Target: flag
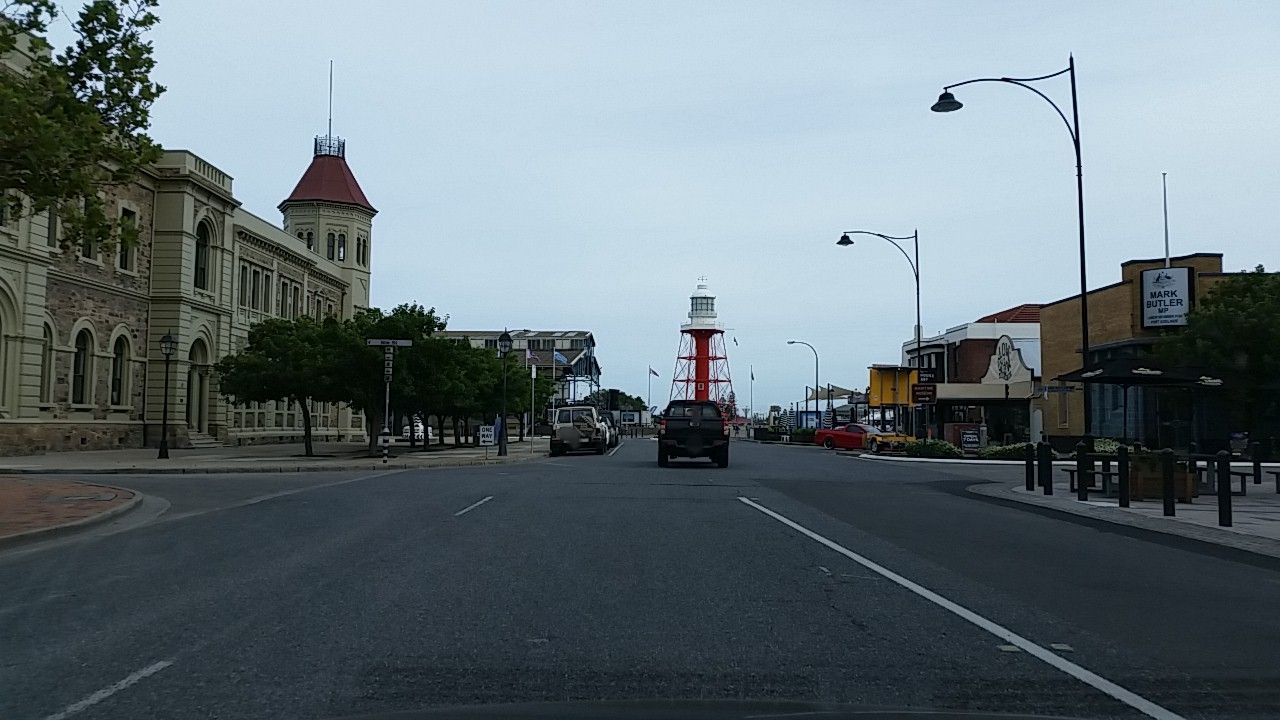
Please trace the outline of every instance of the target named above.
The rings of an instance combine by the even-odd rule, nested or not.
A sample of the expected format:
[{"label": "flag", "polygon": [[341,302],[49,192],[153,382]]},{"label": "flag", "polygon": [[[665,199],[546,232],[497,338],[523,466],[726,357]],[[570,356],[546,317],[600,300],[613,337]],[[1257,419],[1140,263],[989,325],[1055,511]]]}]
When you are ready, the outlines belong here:
[{"label": "flag", "polygon": [[568,359],[563,355],[557,351],[553,351],[553,357],[554,361],[563,364],[569,364]]},{"label": "flag", "polygon": [[649,367],[649,374],[655,377],[660,377],[659,373],[656,371],[651,367]]},{"label": "flag", "polygon": [[753,365],[750,369],[750,377],[751,381],[754,381],[754,374]]},{"label": "flag", "polygon": [[736,347],[738,344],[738,342],[735,335],[732,339]]},{"label": "flag", "polygon": [[525,351],[525,358],[526,362],[533,359],[534,357],[530,349],[526,348]]}]

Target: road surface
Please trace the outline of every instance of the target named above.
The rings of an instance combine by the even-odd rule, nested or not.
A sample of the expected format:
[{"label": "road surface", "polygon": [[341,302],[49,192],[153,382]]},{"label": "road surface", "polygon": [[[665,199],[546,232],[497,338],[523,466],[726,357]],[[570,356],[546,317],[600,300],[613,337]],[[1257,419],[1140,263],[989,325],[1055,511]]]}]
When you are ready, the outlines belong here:
[{"label": "road surface", "polygon": [[0,554],[0,716],[9,720],[84,718],[327,718],[437,706],[536,701],[655,698],[814,700],[858,705],[1056,714],[1074,717],[1280,717],[1280,564],[1165,536],[1157,537],[972,496],[963,488],[986,477],[1015,477],[1004,468],[874,463],[816,449],[734,443],[730,469],[697,460],[659,470],[652,440],[632,439],[610,456],[572,456],[501,467],[322,476],[135,478],[134,486],[155,501],[129,525]]}]

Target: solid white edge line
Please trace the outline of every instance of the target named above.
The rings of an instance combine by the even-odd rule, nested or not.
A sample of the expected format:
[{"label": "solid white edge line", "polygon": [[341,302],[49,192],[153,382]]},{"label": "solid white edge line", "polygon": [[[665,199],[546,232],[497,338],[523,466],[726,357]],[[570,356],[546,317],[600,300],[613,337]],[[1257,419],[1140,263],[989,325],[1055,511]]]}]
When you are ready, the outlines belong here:
[{"label": "solid white edge line", "polygon": [[141,680],[162,670],[172,665],[173,660],[163,660],[155,663],[132,674],[112,685],[97,691],[87,697],[68,706],[61,711],[48,716],[43,720],[63,720],[90,707],[127,688]]},{"label": "solid white edge line", "polygon": [[1123,703],[1157,720],[1186,720],[1181,716],[1074,663],[998,624],[852,551],[745,497],[739,496],[740,501],[853,561],[1021,649],[1059,670],[1109,695]]},{"label": "solid white edge line", "polygon": [[609,452],[607,456],[611,457],[626,444],[620,441],[619,445]]},{"label": "solid white edge line", "polygon": [[452,514],[456,517],[460,516],[470,511],[479,507],[485,503],[493,499],[493,495],[487,496],[480,500]]}]

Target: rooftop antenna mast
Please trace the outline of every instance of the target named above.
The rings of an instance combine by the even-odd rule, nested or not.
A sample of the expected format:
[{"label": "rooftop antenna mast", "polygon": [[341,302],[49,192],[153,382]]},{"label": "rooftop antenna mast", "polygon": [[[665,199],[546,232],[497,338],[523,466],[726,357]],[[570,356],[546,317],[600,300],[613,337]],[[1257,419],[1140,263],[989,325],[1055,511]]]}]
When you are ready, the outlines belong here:
[{"label": "rooftop antenna mast", "polygon": [[327,135],[332,138],[332,126],[333,74],[333,59],[330,60],[329,75],[328,110],[328,126]]}]

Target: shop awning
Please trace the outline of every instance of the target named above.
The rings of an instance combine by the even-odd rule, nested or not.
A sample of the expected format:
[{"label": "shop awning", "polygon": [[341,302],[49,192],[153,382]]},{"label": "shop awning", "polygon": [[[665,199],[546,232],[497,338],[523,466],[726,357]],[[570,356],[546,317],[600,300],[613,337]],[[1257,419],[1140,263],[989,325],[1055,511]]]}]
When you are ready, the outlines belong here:
[{"label": "shop awning", "polygon": [[1221,376],[1200,368],[1178,367],[1165,367],[1152,358],[1121,357],[1109,359],[1059,376],[1054,379],[1065,382],[1111,384],[1127,386],[1219,387],[1224,383]]}]

